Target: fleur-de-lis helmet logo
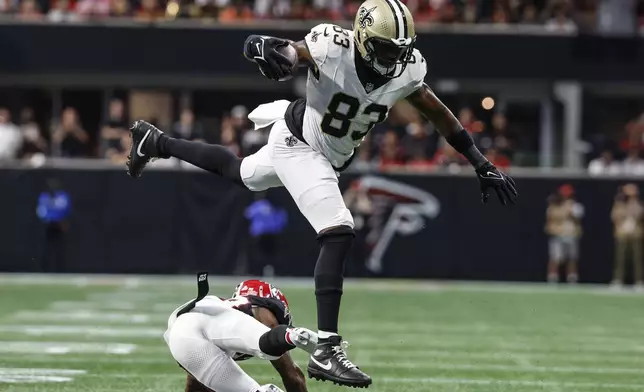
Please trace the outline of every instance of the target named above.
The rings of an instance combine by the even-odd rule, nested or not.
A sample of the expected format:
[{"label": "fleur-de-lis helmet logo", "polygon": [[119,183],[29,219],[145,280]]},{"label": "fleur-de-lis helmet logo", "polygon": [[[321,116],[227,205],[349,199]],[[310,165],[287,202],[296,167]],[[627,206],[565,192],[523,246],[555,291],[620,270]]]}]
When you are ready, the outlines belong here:
[{"label": "fleur-de-lis helmet logo", "polygon": [[364,29],[368,26],[372,26],[374,22],[374,18],[371,14],[377,7],[375,6],[369,9],[365,7],[360,8],[359,13],[359,24],[362,29]]}]

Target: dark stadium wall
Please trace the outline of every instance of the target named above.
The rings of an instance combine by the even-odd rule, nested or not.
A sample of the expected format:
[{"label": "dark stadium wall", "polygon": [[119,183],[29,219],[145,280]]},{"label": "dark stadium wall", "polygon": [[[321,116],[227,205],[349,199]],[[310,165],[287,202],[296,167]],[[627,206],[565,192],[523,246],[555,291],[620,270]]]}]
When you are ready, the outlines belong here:
[{"label": "dark stadium wall", "polygon": [[[73,207],[66,241],[67,257],[59,272],[106,273],[191,273],[199,269],[208,269],[214,274],[234,274],[246,255],[250,241],[243,211],[253,199],[252,194],[214,176],[202,172],[149,171],[139,180],[134,181],[119,170],[96,171],[82,170],[1,170],[0,175],[0,239],[0,271],[41,271],[45,229],[34,213],[37,199],[50,175],[60,179],[72,198]],[[358,232],[353,258],[347,265],[348,275],[443,279],[522,281],[544,281],[547,258],[547,239],[543,233],[546,199],[561,183],[570,182],[575,186],[579,201],[587,208],[583,223],[585,233],[581,241],[580,275],[583,282],[608,282],[611,278],[613,245],[610,212],[615,192],[621,182],[613,180],[517,178],[521,197],[518,205],[504,208],[496,204],[481,206],[475,178],[462,176],[397,176],[366,179],[358,174],[343,174],[340,179],[342,190],[361,180],[368,190],[363,194],[377,207],[375,215],[357,215],[356,222],[367,222]],[[289,212],[289,224],[278,240],[278,260],[274,266],[277,275],[311,276],[317,254],[315,234],[282,188],[270,192],[271,201]],[[373,252],[382,254],[379,272],[374,266],[379,263]]]},{"label": "dark stadium wall", "polygon": [[[0,51],[3,55],[0,64],[0,83],[12,85],[68,85],[72,83],[135,85],[163,84],[185,86],[189,78],[199,85],[208,77],[233,78],[257,73],[255,68],[248,65],[240,50],[249,29],[182,28],[155,26],[127,26],[50,25],[8,24],[0,27]],[[543,35],[422,33],[418,35],[417,46],[427,59],[430,78],[538,79],[543,80],[569,79],[583,81],[644,81],[644,41],[636,37],[567,36]],[[254,32],[297,40],[302,39],[308,30],[274,30],[257,27]],[[68,42],[79,42],[79,36],[88,42],[81,50]]]}]

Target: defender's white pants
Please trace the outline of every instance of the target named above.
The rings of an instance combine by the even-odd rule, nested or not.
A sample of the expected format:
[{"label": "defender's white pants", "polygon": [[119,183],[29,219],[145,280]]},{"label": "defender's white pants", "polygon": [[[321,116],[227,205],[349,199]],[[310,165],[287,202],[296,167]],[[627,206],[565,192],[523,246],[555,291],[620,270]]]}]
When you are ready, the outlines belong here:
[{"label": "defender's white pants", "polygon": [[270,329],[253,318],[233,308],[234,302],[224,301],[214,296],[208,296],[196,304],[195,309],[176,318],[176,311],[170,316],[164,338],[174,359],[187,371],[203,384],[216,392],[256,392],[260,386],[257,382],[244,372],[232,358],[235,353],[243,353],[266,359],[277,359],[261,352],[259,348],[259,338]]},{"label": "defender's white pants", "polygon": [[294,137],[288,129],[283,118],[289,101],[277,101],[272,103],[261,105],[248,115],[258,129],[272,124],[268,143],[256,153],[242,160],[240,172],[244,184],[252,191],[261,191],[274,187],[284,186],[293,198],[301,212],[318,233],[329,228],[342,225],[354,227],[352,215],[346,206],[338,186],[338,179],[334,168],[325,156]]}]

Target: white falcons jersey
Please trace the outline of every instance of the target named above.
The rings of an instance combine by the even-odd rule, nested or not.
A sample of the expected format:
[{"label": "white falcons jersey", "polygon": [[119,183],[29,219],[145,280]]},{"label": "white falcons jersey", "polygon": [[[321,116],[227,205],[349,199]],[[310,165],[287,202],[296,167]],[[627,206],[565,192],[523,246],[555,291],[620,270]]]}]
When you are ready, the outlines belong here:
[{"label": "white falcons jersey", "polygon": [[414,49],[412,57],[402,75],[377,88],[368,83],[364,87],[359,79],[355,65],[355,56],[360,54],[354,49],[354,32],[331,24],[320,24],[312,29],[305,39],[306,44],[317,68],[309,70],[306,91],[306,106],[302,129],[304,140],[314,149],[324,154],[334,167],[339,168],[348,160],[367,134],[376,124],[385,121],[390,108],[398,101],[406,97],[423,85],[426,69],[426,63],[419,51]]}]

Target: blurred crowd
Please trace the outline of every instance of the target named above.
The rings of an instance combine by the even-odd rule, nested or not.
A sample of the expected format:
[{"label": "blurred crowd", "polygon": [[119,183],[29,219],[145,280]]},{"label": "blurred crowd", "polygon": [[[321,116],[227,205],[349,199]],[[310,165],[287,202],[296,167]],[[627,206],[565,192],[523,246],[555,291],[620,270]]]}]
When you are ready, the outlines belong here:
[{"label": "blurred crowd", "polygon": [[596,158],[590,160],[588,167],[589,174],[596,176],[611,175],[644,176],[644,161],[642,153],[644,149],[644,112],[640,115],[627,123],[620,139],[617,143],[603,143],[605,144]]},{"label": "blurred crowd", "polygon": [[[42,129],[34,119],[34,111],[27,107],[14,117],[8,109],[0,107],[0,161],[12,159],[31,159],[35,157],[100,158],[108,159],[115,164],[122,164],[126,161],[131,141],[128,130],[130,122],[122,99],[112,99],[109,104],[108,113],[102,124],[82,124],[77,110],[72,107],[64,108],[58,121],[53,121],[50,129]],[[469,167],[469,163],[448,144],[431,125],[422,119],[418,112],[405,102],[401,102],[393,108],[387,121],[376,126],[364,141],[353,164],[357,168],[377,168],[383,171],[401,169],[419,171],[430,171],[442,168],[452,172]],[[205,126],[190,109],[182,110],[173,124],[159,124],[156,119],[148,119],[176,138],[222,144],[241,157],[254,153],[268,141],[268,130],[253,130],[253,125],[248,119],[248,108],[238,105],[222,115],[216,125]],[[515,153],[516,135],[508,129],[508,121],[502,112],[493,114],[490,124],[477,120],[472,110],[466,107],[458,112],[459,119],[472,134],[477,144],[490,160],[499,167],[508,168]]]},{"label": "blurred crowd", "polygon": [[[125,17],[148,21],[181,18],[201,18],[223,22],[240,22],[265,19],[318,20],[352,20],[360,4],[361,0],[0,0],[0,13],[10,13],[23,20],[47,20],[55,22],[65,22],[112,17]],[[626,15],[631,19],[644,13],[644,1],[638,0],[402,0],[410,9],[417,23],[483,23],[506,24],[514,23],[533,24],[543,24],[550,30],[575,31],[579,28],[592,30],[606,21],[623,20]]]}]

